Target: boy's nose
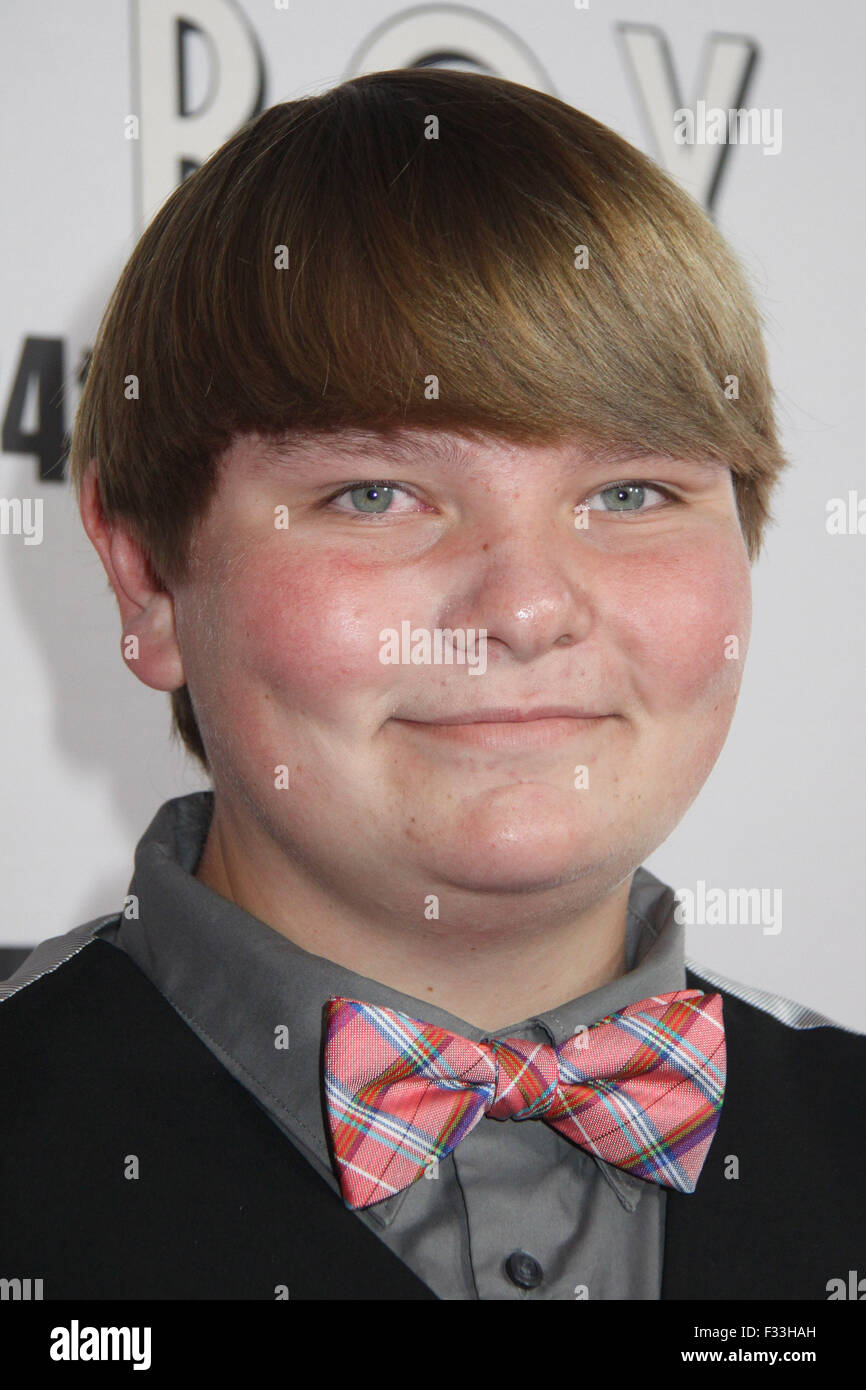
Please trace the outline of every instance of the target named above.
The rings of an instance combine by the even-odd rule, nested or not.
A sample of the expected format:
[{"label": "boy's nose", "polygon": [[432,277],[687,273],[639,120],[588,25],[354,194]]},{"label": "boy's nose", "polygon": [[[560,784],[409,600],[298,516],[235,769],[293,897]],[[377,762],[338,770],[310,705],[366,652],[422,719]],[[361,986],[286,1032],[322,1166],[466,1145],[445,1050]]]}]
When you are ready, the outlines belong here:
[{"label": "boy's nose", "polygon": [[530,659],[551,647],[571,645],[584,639],[592,628],[594,614],[589,571],[590,559],[581,556],[577,539],[551,535],[551,531],[500,532],[495,539],[488,535],[483,553],[476,553],[455,578],[454,586],[437,619],[440,626],[486,628],[488,642],[505,644],[520,659]]}]

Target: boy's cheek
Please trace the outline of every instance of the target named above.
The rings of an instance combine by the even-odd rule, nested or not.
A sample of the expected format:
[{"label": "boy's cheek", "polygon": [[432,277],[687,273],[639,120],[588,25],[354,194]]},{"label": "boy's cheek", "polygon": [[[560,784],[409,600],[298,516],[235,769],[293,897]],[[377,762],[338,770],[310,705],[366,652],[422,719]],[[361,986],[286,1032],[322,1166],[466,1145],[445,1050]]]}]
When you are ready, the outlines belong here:
[{"label": "boy's cheek", "polygon": [[347,567],[318,561],[262,568],[252,582],[245,582],[228,595],[224,610],[234,668],[244,683],[262,684],[302,707],[307,701],[319,708],[338,704],[346,692],[346,682],[374,689],[383,685],[389,672],[393,679],[394,668],[383,665],[379,658],[381,628],[395,625],[411,611],[408,600],[401,603],[392,591],[386,595],[363,584]]},{"label": "boy's cheek", "polygon": [[706,550],[646,573],[639,585],[620,595],[623,611],[632,615],[629,637],[625,638],[631,674],[649,713],[689,708],[714,699],[735,701],[751,634],[751,593],[748,561],[735,550],[708,556]]},{"label": "boy's cheek", "polygon": [[[410,617],[416,627],[430,602],[429,584],[421,595],[410,574],[378,573],[336,554],[276,559],[270,564],[259,548],[256,558],[224,588],[214,626],[224,634],[218,650],[231,686],[254,697],[256,686],[263,687],[291,707],[323,710],[340,707],[351,687],[381,692],[394,689],[401,671],[380,661],[380,632]],[[630,680],[647,712],[682,709],[716,696],[736,698],[749,639],[751,616],[750,568],[741,542],[732,535],[709,537],[705,533],[692,544],[653,558],[640,565],[612,566],[607,575],[597,576],[597,590],[591,598],[597,613],[593,640],[603,652],[604,664],[627,665]]]}]

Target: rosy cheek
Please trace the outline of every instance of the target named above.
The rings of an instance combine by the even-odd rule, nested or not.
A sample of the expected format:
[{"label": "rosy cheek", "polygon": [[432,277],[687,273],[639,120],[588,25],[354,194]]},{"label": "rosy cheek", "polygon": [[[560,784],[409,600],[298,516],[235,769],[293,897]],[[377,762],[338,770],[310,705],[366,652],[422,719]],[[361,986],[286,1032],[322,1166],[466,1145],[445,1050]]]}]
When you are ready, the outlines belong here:
[{"label": "rosy cheek", "polygon": [[333,555],[268,562],[260,556],[256,566],[237,579],[229,598],[226,616],[235,634],[236,659],[248,678],[264,686],[291,705],[313,709],[337,708],[350,689],[378,687],[387,668],[379,661],[379,630],[389,622],[379,588],[367,573]]},{"label": "rosy cheek", "polygon": [[622,642],[627,646],[632,672],[647,709],[658,714],[716,701],[729,705],[737,696],[750,635],[751,609],[749,564],[741,547],[734,538],[717,546],[695,545],[632,573],[619,589],[626,626]]}]

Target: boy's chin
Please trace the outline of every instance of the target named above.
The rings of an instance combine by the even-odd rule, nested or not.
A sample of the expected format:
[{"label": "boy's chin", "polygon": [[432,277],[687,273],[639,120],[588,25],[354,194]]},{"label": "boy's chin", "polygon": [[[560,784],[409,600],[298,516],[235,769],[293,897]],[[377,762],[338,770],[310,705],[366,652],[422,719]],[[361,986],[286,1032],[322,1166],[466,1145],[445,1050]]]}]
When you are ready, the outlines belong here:
[{"label": "boy's chin", "polygon": [[543,784],[524,783],[494,790],[478,798],[431,841],[433,866],[450,883],[470,891],[531,892],[584,880],[588,890],[601,892],[622,881],[662,840],[643,833],[633,824],[618,824],[614,815],[601,818],[590,804],[576,805],[574,798],[587,794],[576,790],[569,793]]}]

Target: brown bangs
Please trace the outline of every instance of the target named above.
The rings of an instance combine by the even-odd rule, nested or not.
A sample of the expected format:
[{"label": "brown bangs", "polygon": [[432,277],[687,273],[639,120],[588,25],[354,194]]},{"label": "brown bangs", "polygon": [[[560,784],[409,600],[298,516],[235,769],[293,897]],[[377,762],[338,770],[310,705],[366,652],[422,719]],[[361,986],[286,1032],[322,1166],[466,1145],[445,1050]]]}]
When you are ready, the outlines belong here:
[{"label": "brown bangs", "polygon": [[[185,578],[191,534],[216,489],[219,457],[237,434],[404,427],[490,433],[530,444],[574,435],[654,453],[721,459],[730,467],[748,554],[757,557],[775,482],[786,462],[777,437],[761,322],[745,273],[709,218],[659,167],[600,123],[555,98],[501,79],[433,69],[372,73],[317,96],[274,106],[244,127],[169,197],[134,248],[103,318],[72,435],[72,472],[76,490],[93,458],[106,517],[125,520],[149,556],[156,577],[168,588]],[[186,687],[171,696],[176,728],[189,750],[207,765]]]}]

